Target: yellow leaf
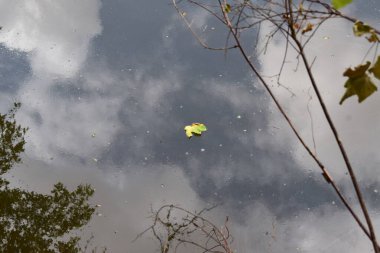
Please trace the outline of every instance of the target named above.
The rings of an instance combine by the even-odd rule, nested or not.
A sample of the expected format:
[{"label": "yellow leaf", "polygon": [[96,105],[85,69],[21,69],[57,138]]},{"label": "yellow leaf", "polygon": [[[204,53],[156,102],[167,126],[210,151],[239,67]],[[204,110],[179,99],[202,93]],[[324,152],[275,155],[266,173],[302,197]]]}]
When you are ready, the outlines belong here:
[{"label": "yellow leaf", "polygon": [[200,123],[192,123],[192,125],[185,126],[184,128],[186,135],[189,139],[194,135],[199,136],[201,136],[202,132],[207,131],[207,127],[204,124]]},{"label": "yellow leaf", "polygon": [[225,8],[224,8],[226,13],[232,12],[231,11],[231,5],[230,4],[226,4]]},{"label": "yellow leaf", "polygon": [[313,24],[309,23],[307,23],[306,27],[302,30],[302,34],[304,34],[310,31],[312,31],[312,30],[314,26]]}]

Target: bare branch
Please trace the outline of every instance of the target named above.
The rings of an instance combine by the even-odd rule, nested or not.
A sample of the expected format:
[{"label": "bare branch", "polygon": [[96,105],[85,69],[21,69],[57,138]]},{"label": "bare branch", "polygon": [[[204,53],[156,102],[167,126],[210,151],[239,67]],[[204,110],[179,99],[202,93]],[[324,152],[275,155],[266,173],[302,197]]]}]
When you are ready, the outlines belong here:
[{"label": "bare branch", "polygon": [[[328,4],[319,0],[305,0],[301,1],[302,5],[296,6],[292,0],[263,0],[258,3],[248,0],[235,0],[234,4],[229,3],[229,9],[226,8],[227,4],[227,0],[218,0],[216,5],[206,5],[203,1],[187,0],[187,2],[194,4],[205,9],[220,21],[228,29],[228,33],[224,50],[228,50],[227,46],[232,35],[235,45],[232,47],[238,49],[251,70],[263,85],[269,94],[278,109],[292,130],[298,140],[310,156],[316,163],[321,170],[326,182],[330,184],[344,205],[368,238],[372,241],[375,253],[379,253],[380,249],[378,245],[373,227],[353,169],[337,131],[319,91],[312,72],[312,66],[315,59],[310,65],[306,57],[305,48],[325,21],[334,18],[341,18],[353,22],[357,22],[358,20],[348,16],[335,9]],[[287,57],[289,46],[297,53],[297,71],[299,62],[304,65],[312,86],[329,126],[332,131],[348,170],[360,205],[365,217],[368,228],[361,221],[336,184],[325,166],[316,154],[315,140],[313,136],[314,153],[311,149],[300,135],[298,131],[274,94],[270,86],[248,56],[241,37],[242,32],[255,28],[259,31],[264,22],[269,22],[274,28],[266,37],[266,41],[262,50],[265,53],[272,38],[278,34],[282,35],[286,41],[286,46],[282,63],[277,77],[277,83],[280,84],[280,80]],[[177,10],[181,14],[176,4],[176,0],[172,0]],[[195,35],[198,41],[205,47],[199,39],[198,35]],[[380,34],[380,32],[374,28],[375,33]],[[311,115],[308,105],[309,116]],[[377,50],[378,44],[375,45]]]},{"label": "bare branch", "polygon": [[[177,252],[180,246],[184,246],[188,245],[202,250],[202,252],[219,253],[232,253],[230,246],[232,239],[229,232],[227,221],[227,219],[222,227],[218,228],[215,224],[203,216],[203,213],[211,210],[215,207],[203,209],[199,212],[192,212],[180,207],[172,205],[164,205],[156,211],[153,211],[153,224],[137,236],[137,239],[149,231],[151,231],[159,243],[161,249],[161,253],[168,253],[172,247],[174,252]],[[174,216],[173,213],[177,213]]]}]

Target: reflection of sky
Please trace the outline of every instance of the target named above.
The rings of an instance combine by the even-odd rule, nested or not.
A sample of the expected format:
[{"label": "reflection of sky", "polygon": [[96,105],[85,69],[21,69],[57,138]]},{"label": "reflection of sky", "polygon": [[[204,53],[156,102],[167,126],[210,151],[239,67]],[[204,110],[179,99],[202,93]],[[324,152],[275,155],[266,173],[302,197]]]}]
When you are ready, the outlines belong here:
[{"label": "reflection of sky", "polygon": [[[294,140],[292,134],[260,86],[251,77],[246,66],[235,52],[228,54],[226,59],[223,53],[203,50],[195,41],[177,17],[173,8],[167,3],[152,1],[148,5],[140,1],[69,1],[60,2],[44,2],[2,1],[0,20],[3,29],[0,37],[1,47],[0,73],[3,81],[0,85],[1,109],[5,111],[15,99],[24,104],[18,115],[19,121],[30,128],[25,162],[14,173],[26,187],[43,191],[58,180],[72,186],[81,182],[93,184],[96,189],[95,202],[102,205],[98,211],[103,215],[94,218],[89,229],[95,236],[95,245],[105,245],[113,252],[152,252],[152,240],[147,237],[133,244],[129,242],[146,227],[151,203],[155,208],[164,203],[175,203],[190,209],[201,209],[209,204],[223,203],[215,212],[216,217],[231,216],[238,252],[295,252],[297,248],[306,252],[364,252],[370,245],[338,202],[306,154]],[[314,69],[327,103],[333,114],[361,179],[367,182],[367,195],[373,206],[378,206],[377,190],[379,178],[377,170],[380,161],[376,153],[379,147],[376,133],[380,126],[377,110],[379,106],[377,93],[360,107],[353,98],[342,106],[337,106],[344,80],[333,69],[341,70],[360,61],[366,50],[356,44],[343,43],[351,28],[344,24],[339,29],[328,23],[325,30],[316,35],[315,44],[310,46],[312,56],[318,56]],[[311,127],[307,109],[308,99],[301,99],[309,91],[303,76],[292,72],[296,61],[288,65],[289,74],[282,79],[299,96],[293,97],[284,89],[275,89],[304,136],[311,143]],[[310,104],[314,119],[318,154],[331,168],[336,179],[345,187],[349,185],[337,152],[313,98]],[[276,73],[281,60],[283,45],[280,40],[270,47],[267,55],[260,58],[262,71],[270,75]],[[187,140],[183,132],[183,126],[193,122],[204,122],[209,129],[202,137]],[[208,33],[221,37],[220,27],[214,28],[203,16],[197,24]],[[274,233],[273,223],[276,228],[276,241],[265,232]],[[356,5],[347,10],[358,16]],[[330,40],[323,40],[322,36],[330,36]]]}]

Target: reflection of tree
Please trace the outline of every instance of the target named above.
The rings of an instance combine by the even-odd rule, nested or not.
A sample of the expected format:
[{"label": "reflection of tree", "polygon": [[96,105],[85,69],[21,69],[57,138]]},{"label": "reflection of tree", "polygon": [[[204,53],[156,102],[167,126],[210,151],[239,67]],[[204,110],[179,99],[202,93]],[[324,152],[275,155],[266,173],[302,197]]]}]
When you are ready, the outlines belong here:
[{"label": "reflection of tree", "polygon": [[11,169],[14,164],[21,161],[20,155],[24,150],[25,141],[24,136],[27,130],[16,123],[14,118],[15,112],[20,106],[17,102],[14,108],[7,114],[0,114],[0,229],[0,252],[77,252],[81,251],[79,244],[80,237],[68,234],[73,230],[80,228],[87,224],[96,209],[88,204],[88,199],[93,195],[94,191],[89,185],[80,185],[72,192],[66,189],[62,183],[55,184],[53,189],[49,195],[9,187],[9,182],[3,178],[1,176]]},{"label": "reflection of tree", "polygon": [[141,236],[150,231],[153,235],[160,245],[160,253],[181,252],[180,249],[185,248],[189,249],[190,248],[196,252],[211,253],[233,253],[231,246],[233,239],[227,226],[228,220],[227,216],[223,226],[218,226],[205,217],[204,212],[209,211],[215,207],[204,209],[199,212],[192,212],[186,209],[172,205],[163,205],[156,211],[152,210],[152,214],[153,224],[137,236],[135,240],[139,239]]}]

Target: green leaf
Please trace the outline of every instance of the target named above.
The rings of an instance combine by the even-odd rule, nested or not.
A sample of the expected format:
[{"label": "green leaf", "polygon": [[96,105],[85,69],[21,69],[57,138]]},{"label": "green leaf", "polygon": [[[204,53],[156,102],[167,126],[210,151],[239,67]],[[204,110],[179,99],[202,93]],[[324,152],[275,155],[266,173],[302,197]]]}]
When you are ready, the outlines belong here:
[{"label": "green leaf", "polygon": [[380,79],[380,56],[379,56],[376,62],[373,66],[373,67],[369,69],[369,73],[370,72],[378,79]]},{"label": "green leaf", "polygon": [[224,8],[226,13],[232,12],[231,11],[231,5],[230,4],[226,4],[225,8]]},{"label": "green leaf", "polygon": [[343,73],[343,77],[344,76],[351,78],[355,78],[360,77],[365,74],[365,73],[369,67],[371,63],[372,62],[367,61],[366,64],[359,65],[354,68],[354,69],[349,68]]},{"label": "green leaf", "polygon": [[344,7],[352,2],[352,0],[332,0],[332,5],[335,9],[339,9]]},{"label": "green leaf", "polygon": [[364,35],[367,35],[366,39],[371,43],[380,42],[380,40],[375,31],[372,27],[367,24],[362,22],[363,21],[356,21],[353,27],[353,32],[355,36],[360,37]]},{"label": "green leaf", "polygon": [[346,91],[342,98],[341,97],[340,104],[341,104],[348,98],[357,94],[359,103],[363,101],[377,90],[377,88],[374,84],[371,79],[366,72],[371,64],[369,61],[365,64],[356,66],[354,70],[350,68],[345,71],[343,75],[349,78],[348,79],[345,84]]},{"label": "green leaf", "polygon": [[372,31],[370,35],[367,37],[366,38],[370,43],[379,42],[380,42],[380,40],[376,33],[373,31]]},{"label": "green leaf", "polygon": [[359,37],[365,34],[371,33],[373,32],[373,28],[367,24],[366,24],[361,21],[356,21],[353,27],[353,31],[355,35]]},{"label": "green leaf", "polygon": [[200,123],[192,123],[192,125],[185,126],[184,128],[186,135],[189,139],[194,135],[199,136],[201,136],[202,132],[207,131],[207,127],[204,124]]}]

